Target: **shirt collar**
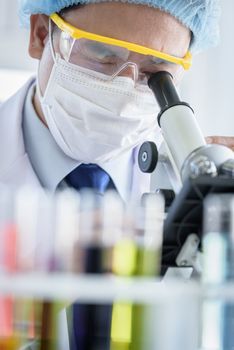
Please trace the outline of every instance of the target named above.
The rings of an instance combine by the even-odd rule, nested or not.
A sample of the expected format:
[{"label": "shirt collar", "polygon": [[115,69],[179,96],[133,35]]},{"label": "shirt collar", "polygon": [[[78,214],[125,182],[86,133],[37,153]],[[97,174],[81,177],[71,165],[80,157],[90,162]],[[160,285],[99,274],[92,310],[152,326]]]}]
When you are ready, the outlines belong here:
[{"label": "shirt collar", "polygon": [[[81,164],[77,161],[67,156],[60,148],[55,141],[49,130],[38,117],[36,113],[32,102],[35,91],[35,84],[30,87],[30,88],[26,97],[23,114],[23,129],[25,148],[35,172],[37,175],[42,186],[53,192],[54,192],[63,179],[72,171]],[[112,179],[115,185],[117,190],[124,201],[128,201],[132,185],[133,157],[133,153],[132,150],[112,161],[102,164],[97,164],[107,172]]]}]

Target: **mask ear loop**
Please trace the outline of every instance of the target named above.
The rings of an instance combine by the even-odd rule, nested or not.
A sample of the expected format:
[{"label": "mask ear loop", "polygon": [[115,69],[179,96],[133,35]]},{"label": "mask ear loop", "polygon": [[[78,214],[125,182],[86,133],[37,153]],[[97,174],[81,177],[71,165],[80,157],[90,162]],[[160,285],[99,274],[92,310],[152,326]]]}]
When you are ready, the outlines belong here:
[{"label": "mask ear loop", "polygon": [[[49,44],[51,53],[54,63],[55,65],[56,63],[56,56],[53,44],[53,40],[52,25],[51,19],[49,17],[49,34],[48,32],[49,38]],[[36,88],[37,93],[40,101],[42,101],[43,97],[40,86],[39,78],[40,62],[39,62],[37,71]]]},{"label": "mask ear loop", "polygon": [[55,50],[53,44],[52,26],[52,22],[50,18],[49,19],[49,42],[51,53],[55,64],[56,62],[56,57]]}]

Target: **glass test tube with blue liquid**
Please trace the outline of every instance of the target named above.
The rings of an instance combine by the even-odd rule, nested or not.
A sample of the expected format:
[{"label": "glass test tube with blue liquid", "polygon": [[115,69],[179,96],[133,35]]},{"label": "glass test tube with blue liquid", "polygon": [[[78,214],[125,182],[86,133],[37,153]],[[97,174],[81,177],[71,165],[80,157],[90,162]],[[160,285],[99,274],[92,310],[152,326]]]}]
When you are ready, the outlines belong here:
[{"label": "glass test tube with blue liquid", "polygon": [[[204,212],[203,247],[204,256],[203,271],[203,284],[210,286],[218,286],[234,280],[234,195],[222,194],[215,195],[213,194],[208,196],[205,201]],[[203,306],[203,311],[202,315],[203,319],[202,330],[202,348],[207,349],[230,350],[234,348],[234,300],[230,302],[221,297],[213,300],[205,300]]]}]

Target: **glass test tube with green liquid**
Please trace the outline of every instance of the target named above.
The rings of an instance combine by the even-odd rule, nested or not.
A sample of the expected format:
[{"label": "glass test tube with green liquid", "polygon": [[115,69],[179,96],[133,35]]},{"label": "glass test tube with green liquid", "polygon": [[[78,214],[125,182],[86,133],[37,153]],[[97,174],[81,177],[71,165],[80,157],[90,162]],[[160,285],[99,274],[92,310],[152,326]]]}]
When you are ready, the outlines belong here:
[{"label": "glass test tube with green liquid", "polygon": [[[162,233],[164,214],[164,199],[159,195],[149,195],[146,199],[144,208],[140,208],[144,211],[144,228],[143,232],[135,229],[134,225],[126,230],[123,230],[123,237],[115,244],[113,255],[113,271],[117,276],[134,277],[155,277],[159,273],[160,267],[162,240]],[[150,342],[150,334],[147,333],[146,327],[147,313],[148,306],[139,304],[135,304],[130,301],[124,302],[116,302],[113,306],[111,337],[111,350],[144,350]]]}]

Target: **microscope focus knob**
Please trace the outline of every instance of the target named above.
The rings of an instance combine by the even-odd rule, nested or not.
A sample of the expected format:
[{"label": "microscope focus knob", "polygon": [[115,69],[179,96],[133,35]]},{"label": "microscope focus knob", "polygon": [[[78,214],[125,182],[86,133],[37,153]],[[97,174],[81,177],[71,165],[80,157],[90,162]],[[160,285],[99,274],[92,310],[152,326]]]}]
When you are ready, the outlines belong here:
[{"label": "microscope focus knob", "polygon": [[158,159],[158,152],[157,147],[154,142],[146,141],[148,142],[143,143],[141,147],[140,148],[138,156],[138,163],[140,168],[142,172],[147,173],[152,173],[155,169],[157,165]]}]

